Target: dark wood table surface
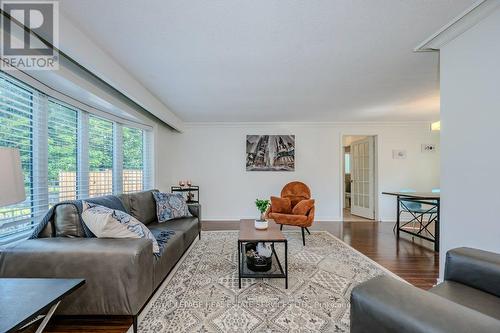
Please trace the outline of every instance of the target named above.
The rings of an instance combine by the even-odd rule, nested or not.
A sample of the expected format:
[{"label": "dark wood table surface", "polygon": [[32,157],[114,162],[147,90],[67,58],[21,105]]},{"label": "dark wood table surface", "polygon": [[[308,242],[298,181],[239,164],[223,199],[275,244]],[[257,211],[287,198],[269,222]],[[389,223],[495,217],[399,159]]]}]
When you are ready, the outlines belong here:
[{"label": "dark wood table surface", "polygon": [[254,225],[254,220],[248,219],[241,219],[240,222],[239,237],[239,241],[264,241],[272,242],[274,241],[278,242],[287,240],[286,238],[280,230],[280,225],[272,220],[268,220],[268,228],[265,230],[257,230]]},{"label": "dark wood table surface", "polygon": [[403,197],[425,200],[426,199],[440,199],[440,193],[430,192],[382,192],[382,194]]},{"label": "dark wood table surface", "polygon": [[12,332],[19,329],[38,316],[44,314],[67,295],[80,287],[85,283],[85,279],[67,279],[45,278],[0,278],[0,332]]}]

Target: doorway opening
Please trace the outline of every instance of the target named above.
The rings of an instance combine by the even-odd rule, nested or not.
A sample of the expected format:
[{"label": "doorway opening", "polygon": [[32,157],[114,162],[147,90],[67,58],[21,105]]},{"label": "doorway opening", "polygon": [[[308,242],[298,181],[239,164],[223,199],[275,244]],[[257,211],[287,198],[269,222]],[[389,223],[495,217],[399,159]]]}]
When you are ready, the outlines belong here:
[{"label": "doorway opening", "polygon": [[342,220],[346,222],[369,221],[374,222],[377,218],[377,196],[375,195],[377,186],[376,168],[377,162],[377,137],[372,135],[342,135],[342,147],[341,151],[342,155],[342,180],[341,191],[342,204],[341,208]]}]

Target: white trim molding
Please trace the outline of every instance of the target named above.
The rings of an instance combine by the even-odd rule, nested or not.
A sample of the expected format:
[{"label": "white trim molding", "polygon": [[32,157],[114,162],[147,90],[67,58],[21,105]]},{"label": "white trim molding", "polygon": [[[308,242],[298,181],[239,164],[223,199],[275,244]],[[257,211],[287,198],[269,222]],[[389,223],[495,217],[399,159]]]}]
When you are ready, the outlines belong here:
[{"label": "white trim molding", "polygon": [[287,128],[292,127],[345,127],[349,128],[356,127],[378,127],[382,126],[405,127],[409,126],[413,127],[418,125],[430,128],[431,121],[410,121],[406,122],[184,122],[184,129],[193,128],[211,128],[216,127],[229,128],[268,127],[274,128],[279,127]]},{"label": "white trim molding", "polygon": [[421,52],[438,51],[443,46],[474,26],[494,11],[500,7],[500,0],[480,0],[474,4],[461,14],[440,29],[435,33],[418,45],[414,50],[416,52]]}]

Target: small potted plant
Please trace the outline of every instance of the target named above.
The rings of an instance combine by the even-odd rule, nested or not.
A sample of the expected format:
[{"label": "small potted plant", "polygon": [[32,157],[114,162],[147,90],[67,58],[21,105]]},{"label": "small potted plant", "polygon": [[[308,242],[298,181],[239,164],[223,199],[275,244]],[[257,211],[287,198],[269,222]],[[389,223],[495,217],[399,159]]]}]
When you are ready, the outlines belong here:
[{"label": "small potted plant", "polygon": [[265,218],[265,213],[268,208],[270,203],[269,200],[263,199],[256,199],[255,203],[257,208],[261,214],[259,219],[255,220],[255,228],[259,230],[264,230],[268,228],[268,223],[266,219]]}]

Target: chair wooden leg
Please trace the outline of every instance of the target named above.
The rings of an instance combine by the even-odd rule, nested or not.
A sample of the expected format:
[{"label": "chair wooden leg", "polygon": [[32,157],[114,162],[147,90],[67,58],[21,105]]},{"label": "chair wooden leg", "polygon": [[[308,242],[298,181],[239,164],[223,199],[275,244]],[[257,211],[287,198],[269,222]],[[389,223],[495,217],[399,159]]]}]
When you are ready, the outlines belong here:
[{"label": "chair wooden leg", "polygon": [[311,234],[307,227],[305,229],[310,236]]},{"label": "chair wooden leg", "polygon": [[301,230],[302,232],[303,246],[305,246],[305,233],[304,229],[306,229],[302,227]]},{"label": "chair wooden leg", "polygon": [[280,225],[280,230],[284,229],[283,228],[283,224]]}]

